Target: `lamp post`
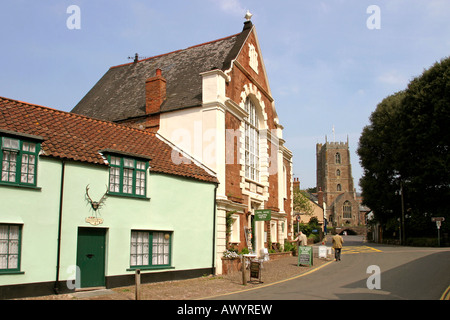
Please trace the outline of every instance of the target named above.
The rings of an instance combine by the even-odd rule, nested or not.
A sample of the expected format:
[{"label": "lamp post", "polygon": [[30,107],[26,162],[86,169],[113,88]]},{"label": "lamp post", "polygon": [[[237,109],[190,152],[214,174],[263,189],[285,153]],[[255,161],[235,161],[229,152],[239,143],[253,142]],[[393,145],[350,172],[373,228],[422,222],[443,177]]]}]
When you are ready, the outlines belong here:
[{"label": "lamp post", "polygon": [[299,232],[299,227],[300,217],[301,213],[300,212],[296,212],[295,214],[297,222],[297,235]]},{"label": "lamp post", "polygon": [[401,203],[401,232],[401,244],[404,245],[405,245],[405,220],[404,205],[403,186],[402,182],[400,182]]}]

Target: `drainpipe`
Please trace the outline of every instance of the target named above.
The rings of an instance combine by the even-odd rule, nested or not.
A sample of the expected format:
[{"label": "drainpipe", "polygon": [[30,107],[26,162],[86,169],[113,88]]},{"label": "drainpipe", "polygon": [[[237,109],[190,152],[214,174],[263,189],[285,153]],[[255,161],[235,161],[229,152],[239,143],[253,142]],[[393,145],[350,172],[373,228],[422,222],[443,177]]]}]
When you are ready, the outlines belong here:
[{"label": "drainpipe", "polygon": [[215,240],[216,236],[216,212],[217,202],[216,198],[217,194],[218,184],[215,184],[214,193],[214,206],[213,213],[214,211],[213,220],[213,245],[212,250],[213,248],[212,255],[212,264],[213,276],[217,275],[216,274],[215,262],[216,248]]},{"label": "drainpipe", "polygon": [[59,275],[60,263],[61,241],[61,229],[62,225],[63,203],[64,184],[65,170],[65,166],[66,164],[64,160],[62,161],[61,176],[60,194],[59,213],[58,230],[57,251],[56,275],[56,278],[54,286],[54,291],[57,295],[58,294],[60,293],[59,286]]}]

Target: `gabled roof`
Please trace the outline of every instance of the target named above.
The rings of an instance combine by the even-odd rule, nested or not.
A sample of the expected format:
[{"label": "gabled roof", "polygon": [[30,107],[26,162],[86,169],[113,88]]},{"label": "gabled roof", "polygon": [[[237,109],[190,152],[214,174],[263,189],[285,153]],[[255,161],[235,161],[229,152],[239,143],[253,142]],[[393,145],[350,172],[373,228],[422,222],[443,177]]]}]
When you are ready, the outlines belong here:
[{"label": "gabled roof", "polygon": [[[210,170],[183,153],[173,148],[170,144],[157,134],[136,129],[110,122],[98,120],[92,118],[6,98],[0,97],[0,131],[5,132],[13,132],[30,136],[36,136],[43,140],[41,147],[42,152],[47,156],[101,165],[107,165],[99,151],[106,150],[113,150],[120,153],[136,155],[149,160],[151,172],[170,174],[203,181],[217,183],[217,179]],[[176,164],[172,159],[173,149],[177,159],[182,159]]]},{"label": "gabled roof", "polygon": [[252,23],[247,21],[241,33],[224,38],[169,53],[156,56],[132,63],[111,67],[97,83],[75,107],[72,112],[110,121],[123,120],[136,117],[145,116],[145,81],[149,78],[154,76],[156,69],[162,69],[162,75],[167,81],[166,94],[167,98],[161,107],[161,112],[165,112],[192,107],[201,106],[202,102],[202,78],[200,73],[216,69],[224,71],[229,69],[252,29]]}]

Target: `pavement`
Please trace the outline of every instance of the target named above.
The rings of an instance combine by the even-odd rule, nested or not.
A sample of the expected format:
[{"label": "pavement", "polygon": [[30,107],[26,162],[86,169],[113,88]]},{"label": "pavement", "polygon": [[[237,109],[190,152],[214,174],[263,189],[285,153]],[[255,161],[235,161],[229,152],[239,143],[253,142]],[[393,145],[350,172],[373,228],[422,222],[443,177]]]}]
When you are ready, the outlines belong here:
[{"label": "pavement", "polygon": [[[314,256],[314,262],[312,266],[298,265],[298,256],[290,257],[264,262],[261,274],[261,283],[256,279],[251,279],[247,276],[247,285],[242,285],[242,273],[238,270],[227,275],[207,276],[192,279],[154,283],[141,284],[141,300],[201,300],[220,299],[235,293],[244,292],[281,283],[300,278],[305,279],[317,271],[334,263],[334,253],[331,249],[331,254],[325,258],[318,258],[319,243],[313,246]],[[84,290],[73,293],[41,297],[25,298],[25,300],[136,300],[135,286],[112,288],[114,289],[98,288],[94,290]],[[384,247],[365,242],[363,237],[357,236],[346,236],[342,255],[357,255],[361,253],[378,253],[384,250],[394,250],[395,247]],[[450,286],[442,295],[441,300],[450,300]],[[330,237],[328,237],[327,248],[331,245]]]}]

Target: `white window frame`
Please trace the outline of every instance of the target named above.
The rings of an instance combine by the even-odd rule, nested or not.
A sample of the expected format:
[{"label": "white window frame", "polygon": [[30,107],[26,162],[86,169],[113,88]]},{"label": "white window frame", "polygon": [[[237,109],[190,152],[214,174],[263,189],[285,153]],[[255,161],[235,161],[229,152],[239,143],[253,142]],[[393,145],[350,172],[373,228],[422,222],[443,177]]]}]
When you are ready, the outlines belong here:
[{"label": "white window frame", "polygon": [[259,182],[260,180],[260,142],[259,123],[258,116],[255,104],[250,97],[247,97],[245,104],[245,109],[249,116],[245,120],[245,177],[254,181]]},{"label": "white window frame", "polygon": [[172,254],[172,242],[173,232],[165,231],[143,230],[131,230],[130,249],[130,267],[136,269],[171,268]]}]

